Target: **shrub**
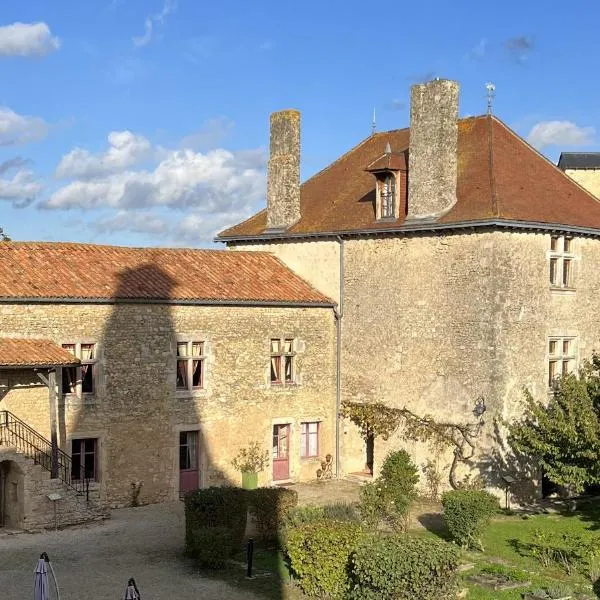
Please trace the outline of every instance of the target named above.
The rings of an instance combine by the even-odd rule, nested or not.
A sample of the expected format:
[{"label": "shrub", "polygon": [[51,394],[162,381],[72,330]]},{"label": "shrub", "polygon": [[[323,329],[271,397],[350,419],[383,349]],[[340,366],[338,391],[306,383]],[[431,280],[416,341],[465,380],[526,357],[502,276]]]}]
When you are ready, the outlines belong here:
[{"label": "shrub", "polygon": [[364,484],[361,488],[359,494],[359,500],[358,511],[362,521],[367,528],[372,529],[377,529],[387,513],[386,506],[386,501],[383,491],[381,481],[376,481]]},{"label": "shrub", "polygon": [[222,527],[194,527],[191,532],[191,540],[187,548],[187,553],[196,560],[200,566],[212,568],[219,568],[223,566],[231,555],[232,551],[232,537],[231,532],[228,528]]},{"label": "shrub", "polygon": [[240,449],[238,453],[231,462],[232,466],[237,470],[241,472],[262,472],[269,464],[269,450],[261,450],[260,444],[253,440],[248,447]]},{"label": "shrub", "polygon": [[231,543],[231,553],[237,551],[240,547],[244,538],[246,528],[248,500],[247,492],[241,488],[227,487],[212,487],[206,489],[198,490],[191,492],[185,496],[186,544],[186,550],[190,551],[197,546],[194,536],[199,529],[210,527],[227,529],[230,533]]},{"label": "shrub", "polygon": [[354,504],[350,504],[343,502],[337,502],[335,503],[326,505],[322,507],[324,519],[327,519],[337,521],[351,521],[356,522],[360,521],[360,517],[357,512],[356,506]]},{"label": "shrub", "polygon": [[320,521],[299,526],[288,532],[286,550],[292,572],[303,592],[310,597],[324,597],[334,599],[342,599],[348,590],[348,570],[350,555],[355,549],[363,533],[360,524],[347,521]]},{"label": "shrub", "polygon": [[390,452],[385,459],[381,469],[380,478],[385,484],[388,491],[392,497],[403,497],[411,500],[415,498],[417,494],[416,487],[419,481],[418,469],[412,461],[408,453],[403,449],[398,451]]},{"label": "shrub", "polygon": [[287,513],[297,505],[298,500],[298,496],[295,490],[284,488],[259,488],[248,492],[249,496],[249,510],[255,519],[260,538],[264,541],[268,541],[277,540],[279,531],[283,525]]},{"label": "shrub", "polygon": [[473,547],[482,549],[481,536],[490,519],[499,509],[499,503],[497,498],[488,492],[475,490],[454,490],[443,494],[442,501],[444,512],[444,518],[452,538],[464,548]]},{"label": "shrub", "polygon": [[512,567],[501,564],[486,564],[481,567],[480,572],[486,574],[506,579],[506,580],[518,582],[525,582],[530,579],[527,573],[521,570],[516,569]]},{"label": "shrub", "polygon": [[397,600],[437,600],[453,598],[456,591],[458,558],[456,547],[440,540],[410,536],[405,534],[397,534],[389,536],[379,537],[373,535],[363,538],[351,560],[351,587],[350,598],[364,600],[392,599]]},{"label": "shrub", "polygon": [[284,528],[289,529],[295,528],[305,524],[311,523],[324,520],[324,508],[320,506],[305,505],[307,506],[298,506],[289,510],[284,517],[282,524]]}]

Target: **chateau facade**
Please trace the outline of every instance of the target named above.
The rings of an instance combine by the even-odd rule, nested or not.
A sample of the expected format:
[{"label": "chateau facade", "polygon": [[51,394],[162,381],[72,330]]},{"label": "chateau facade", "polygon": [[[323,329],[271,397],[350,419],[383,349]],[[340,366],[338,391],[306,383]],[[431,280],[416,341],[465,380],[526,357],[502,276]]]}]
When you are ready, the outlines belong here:
[{"label": "chateau facade", "polygon": [[477,422],[473,408],[485,406],[485,424],[469,467],[459,475],[479,474],[489,487],[498,488],[507,474],[525,486],[538,478],[511,460],[496,420],[519,416],[524,385],[538,398],[547,398],[558,375],[575,370],[600,344],[600,322],[596,317],[600,287],[600,202],[493,116],[458,119],[458,83],[439,80],[412,87],[410,128],[373,134],[306,182],[300,184],[300,114],[287,110],[272,115],[267,208],[217,237],[229,247],[219,251],[134,249],[78,244],[10,242],[0,243],[0,525],[30,529],[54,525],[54,507],[61,525],[99,517],[105,507],[174,500],[187,490],[242,481],[230,462],[240,449],[256,441],[269,455],[269,466],[260,476],[260,485],[314,480],[325,455],[332,455],[334,474],[376,475],[389,449],[407,448],[419,466],[436,457],[443,473],[453,456],[405,439],[401,428],[387,440],[364,441],[354,425],[338,416],[344,402],[378,402],[458,424]]}]

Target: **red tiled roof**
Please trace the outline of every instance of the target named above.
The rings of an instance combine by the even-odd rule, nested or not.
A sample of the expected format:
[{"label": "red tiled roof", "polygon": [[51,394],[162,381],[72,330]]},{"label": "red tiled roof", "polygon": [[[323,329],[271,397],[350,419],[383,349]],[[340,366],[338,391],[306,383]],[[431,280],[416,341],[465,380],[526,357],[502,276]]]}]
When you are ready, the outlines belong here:
[{"label": "red tiled roof", "polygon": [[40,366],[50,367],[80,364],[80,360],[67,351],[48,339],[28,339],[0,338],[0,367],[9,367]]},{"label": "red tiled roof", "polygon": [[331,305],[333,301],[319,292],[269,253],[214,250],[133,248],[67,243],[1,242],[0,247],[0,299],[24,298],[51,299],[128,300],[201,302],[296,304],[314,303]]},{"label": "red tiled roof", "polygon": [[[495,117],[480,116],[458,120],[458,152],[457,203],[437,222],[450,224],[467,221],[506,220],[582,227],[600,229],[600,202],[571,179]],[[409,128],[373,134],[301,186],[301,219],[287,231],[292,234],[308,234],[389,228],[397,229],[405,225],[404,213],[395,221],[377,222],[375,216],[375,177],[364,169],[384,154],[385,147],[389,143],[394,154],[409,148]],[[266,230],[266,209],[241,223],[220,233],[219,238],[260,236]]]},{"label": "red tiled roof", "polygon": [[387,153],[387,152],[369,164],[365,169],[366,171],[373,172],[384,170],[391,170],[396,171],[403,170],[403,171],[407,170],[407,157],[405,152],[399,153]]}]

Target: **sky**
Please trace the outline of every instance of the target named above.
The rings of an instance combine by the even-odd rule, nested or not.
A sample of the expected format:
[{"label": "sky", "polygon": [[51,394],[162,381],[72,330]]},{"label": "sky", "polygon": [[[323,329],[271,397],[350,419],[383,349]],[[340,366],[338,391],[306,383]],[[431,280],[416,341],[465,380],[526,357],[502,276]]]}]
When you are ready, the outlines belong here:
[{"label": "sky", "polygon": [[370,134],[374,108],[378,132],[408,126],[410,86],[437,76],[461,82],[460,115],[478,115],[486,112],[486,82],[495,83],[494,113],[555,163],[561,151],[598,151],[600,131],[598,60],[600,4],[596,0],[563,2],[534,0],[474,3],[466,0],[417,2],[338,0],[269,1],[137,0],[1,0],[0,12],[0,227],[15,240],[73,241],[136,246],[179,246],[210,247],[216,231],[240,221],[265,206],[269,113],[291,107],[302,112],[302,180],[309,178]]}]

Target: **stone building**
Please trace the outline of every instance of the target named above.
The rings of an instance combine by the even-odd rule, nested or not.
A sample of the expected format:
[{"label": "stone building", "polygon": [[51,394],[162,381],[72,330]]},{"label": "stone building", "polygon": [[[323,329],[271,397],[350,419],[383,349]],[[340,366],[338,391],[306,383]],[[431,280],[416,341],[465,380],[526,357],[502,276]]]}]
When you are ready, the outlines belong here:
[{"label": "stone building", "polygon": [[[599,345],[600,323],[596,315],[600,290],[600,202],[539,153],[494,115],[458,119],[458,83],[437,80],[412,87],[410,128],[374,133],[298,187],[296,173],[299,162],[299,114],[284,111],[271,120],[272,164],[283,151],[292,174],[286,181],[269,182],[268,208],[218,235],[232,250],[270,251],[338,304],[339,402],[382,402],[447,422],[477,423],[474,406],[486,405],[485,424],[472,465],[491,486],[502,486],[501,478],[509,474],[522,481],[532,481],[506,450],[501,431],[494,426],[494,417],[510,418],[521,413],[522,387],[527,386],[536,398],[546,399],[558,374],[574,370]],[[338,442],[343,474],[368,468],[376,473],[389,448],[407,447],[421,466],[435,450],[405,440],[400,429],[388,442],[363,443],[352,424],[341,423]],[[292,141],[273,143],[284,128]],[[280,170],[270,169],[269,178],[286,177]],[[442,472],[451,458],[450,453],[438,465]]]},{"label": "stone building", "polygon": [[[76,244],[7,242],[0,244],[0,512],[4,526],[31,529],[54,525],[54,507],[59,525],[85,520],[101,515],[103,507],[172,500],[187,489],[242,481],[230,462],[239,449],[256,440],[272,460],[260,477],[260,484],[313,479],[324,455],[334,452],[336,370],[334,303],[269,254],[198,250],[135,249]],[[53,507],[51,494],[60,496]]]},{"label": "stone building", "polygon": [[562,152],[559,159],[558,167],[579,184],[597,197],[600,197],[600,152],[572,153]]}]

